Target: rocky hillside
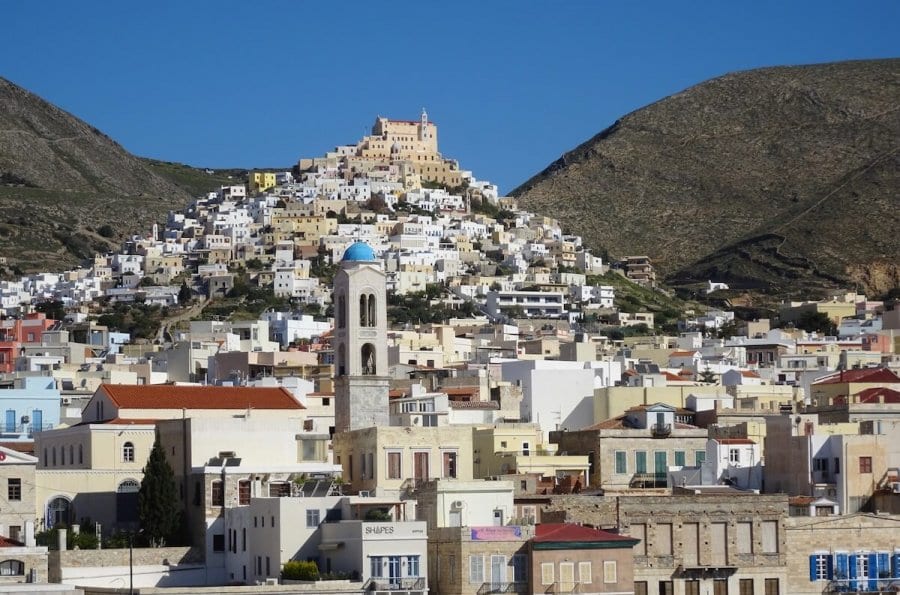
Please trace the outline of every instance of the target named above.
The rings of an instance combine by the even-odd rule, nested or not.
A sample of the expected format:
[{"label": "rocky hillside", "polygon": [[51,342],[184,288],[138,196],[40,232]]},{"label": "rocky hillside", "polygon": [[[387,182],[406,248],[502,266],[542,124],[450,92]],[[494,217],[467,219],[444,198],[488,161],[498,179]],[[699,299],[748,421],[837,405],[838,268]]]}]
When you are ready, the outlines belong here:
[{"label": "rocky hillside", "polygon": [[776,294],[820,293],[826,289],[856,282],[873,294],[885,293],[900,281],[900,76],[900,59],[758,69],[726,75],[703,83],[631,113],[564,156],[514,191],[523,207],[557,217],[573,232],[583,234],[591,246],[608,250],[613,256],[648,254],[669,282],[688,287],[708,279],[728,282],[734,287]]},{"label": "rocky hillside", "polygon": [[14,266],[22,270],[48,270],[72,265],[97,250],[107,249],[128,234],[146,230],[170,209],[183,207],[191,197],[187,191],[169,179],[153,171],[143,160],[132,155],[97,129],[10,82],[0,77],[0,253],[7,258],[7,271]]}]

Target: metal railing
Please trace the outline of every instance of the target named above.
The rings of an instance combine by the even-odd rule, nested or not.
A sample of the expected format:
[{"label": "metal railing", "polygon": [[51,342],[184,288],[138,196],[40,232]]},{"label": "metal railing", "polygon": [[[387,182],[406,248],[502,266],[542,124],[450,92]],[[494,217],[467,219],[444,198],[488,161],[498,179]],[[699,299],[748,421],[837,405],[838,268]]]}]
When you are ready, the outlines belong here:
[{"label": "metal railing", "polygon": [[476,595],[485,595],[505,593],[511,593],[524,594],[527,590],[527,582],[520,581],[506,583],[502,582],[494,583],[489,582],[483,583],[476,593]]},{"label": "metal railing", "polygon": [[651,427],[651,433],[653,436],[662,437],[670,435],[672,428],[672,424],[653,424]]},{"label": "metal railing", "polygon": [[545,593],[559,594],[570,593],[580,593],[582,589],[580,583],[575,581],[571,582],[555,582],[543,588]]},{"label": "metal railing", "polygon": [[364,590],[377,591],[409,591],[424,590],[426,585],[424,577],[386,578],[383,577],[369,579],[364,586]]}]

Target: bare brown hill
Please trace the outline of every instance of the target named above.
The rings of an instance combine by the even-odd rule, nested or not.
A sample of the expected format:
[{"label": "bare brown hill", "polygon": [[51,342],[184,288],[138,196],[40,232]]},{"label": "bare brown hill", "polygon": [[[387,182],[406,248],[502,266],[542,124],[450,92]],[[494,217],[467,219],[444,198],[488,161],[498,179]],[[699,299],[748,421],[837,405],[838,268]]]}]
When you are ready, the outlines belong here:
[{"label": "bare brown hill", "polygon": [[8,266],[28,270],[50,270],[72,265],[98,251],[115,246],[115,241],[131,233],[144,231],[170,209],[183,207],[191,197],[183,188],[149,168],[144,160],[134,156],[97,129],[7,80],[0,78],[0,255],[7,258]]},{"label": "bare brown hill", "polygon": [[643,253],[652,257],[670,283],[687,286],[710,279],[779,295],[819,292],[855,282],[872,293],[887,292],[897,280],[900,260],[900,90],[900,58],[762,69],[730,74],[702,83],[627,115],[513,191],[523,207],[557,217],[571,230],[584,235],[589,244],[618,256]]}]

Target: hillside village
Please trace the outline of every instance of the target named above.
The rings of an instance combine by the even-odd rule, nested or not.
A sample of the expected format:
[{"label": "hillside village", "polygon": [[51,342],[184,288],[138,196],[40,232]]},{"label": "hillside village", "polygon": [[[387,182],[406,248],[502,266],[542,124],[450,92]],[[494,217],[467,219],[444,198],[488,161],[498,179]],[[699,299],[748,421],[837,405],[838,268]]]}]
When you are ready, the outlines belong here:
[{"label": "hillside village", "polygon": [[[900,306],[847,291],[820,301],[784,302],[776,319],[741,320],[730,310],[675,299],[657,284],[651,259],[638,254],[610,263],[551,218],[531,213],[439,152],[437,128],[424,111],[417,121],[377,118],[369,135],[284,171],[253,171],[248,180],[199,197],[157,227],[77,270],[31,274],[0,283],[0,398],[6,414],[0,441],[0,559],[0,582],[60,583],[83,589],[149,587],[258,585],[256,592],[301,592],[458,595],[500,593],[631,593],[643,595],[755,595],[887,592],[900,585]],[[171,470],[177,527],[162,535],[149,530],[140,501],[160,465]],[[704,294],[728,289],[712,278]]]}]

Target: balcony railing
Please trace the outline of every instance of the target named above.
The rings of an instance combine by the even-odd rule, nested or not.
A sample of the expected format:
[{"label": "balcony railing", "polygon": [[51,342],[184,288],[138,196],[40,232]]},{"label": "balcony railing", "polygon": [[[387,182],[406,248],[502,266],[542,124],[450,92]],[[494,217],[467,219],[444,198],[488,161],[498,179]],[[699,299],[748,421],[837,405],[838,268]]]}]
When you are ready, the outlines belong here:
[{"label": "balcony railing", "polygon": [[386,578],[381,577],[379,578],[370,578],[364,587],[365,590],[376,591],[423,591],[426,585],[424,577]]},{"label": "balcony railing", "polygon": [[672,424],[653,424],[650,429],[651,429],[651,436],[659,438],[666,437],[670,435],[672,430]]},{"label": "balcony railing", "polygon": [[659,473],[635,473],[632,477],[628,487],[635,488],[664,488],[668,486],[668,480],[667,473],[663,472]]},{"label": "balcony railing", "polygon": [[520,582],[516,582],[504,583],[500,582],[496,583],[483,583],[476,593],[476,595],[485,595],[505,593],[511,593],[524,594],[527,590],[527,582],[522,581]]},{"label": "balcony railing", "polygon": [[582,592],[582,587],[580,583],[572,581],[574,582],[557,582],[541,587],[544,589],[543,593],[554,594],[578,593]]}]

